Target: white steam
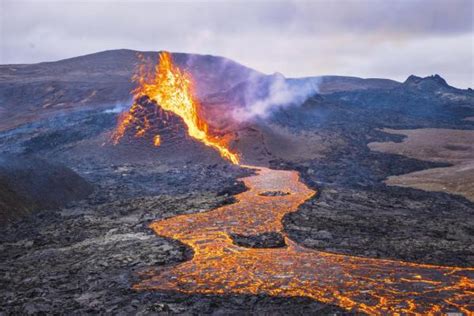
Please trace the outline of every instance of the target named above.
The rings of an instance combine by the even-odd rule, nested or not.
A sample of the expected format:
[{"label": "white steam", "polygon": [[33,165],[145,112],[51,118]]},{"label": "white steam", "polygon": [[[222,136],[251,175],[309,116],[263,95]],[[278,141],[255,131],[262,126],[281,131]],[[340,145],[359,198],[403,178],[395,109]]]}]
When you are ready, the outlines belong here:
[{"label": "white steam", "polygon": [[233,116],[236,120],[241,122],[259,118],[265,119],[276,110],[291,106],[300,106],[309,96],[319,93],[319,88],[320,78],[315,78],[287,79],[282,75],[278,73],[271,76],[265,77],[263,84],[261,78],[250,78],[245,96],[245,106],[234,110]]},{"label": "white steam", "polygon": [[110,108],[103,111],[105,113],[120,113],[128,109],[131,106],[128,106],[124,104],[117,103],[113,108]]}]

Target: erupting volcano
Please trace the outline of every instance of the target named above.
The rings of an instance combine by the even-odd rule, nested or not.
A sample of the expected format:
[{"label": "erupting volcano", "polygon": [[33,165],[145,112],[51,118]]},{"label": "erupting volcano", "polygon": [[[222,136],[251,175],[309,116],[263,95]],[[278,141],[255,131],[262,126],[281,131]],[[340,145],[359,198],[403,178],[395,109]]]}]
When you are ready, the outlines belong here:
[{"label": "erupting volcano", "polygon": [[[190,75],[173,64],[171,55],[167,52],[162,52],[159,56],[159,61],[156,66],[154,73],[149,72],[149,67],[143,63],[140,65],[138,73],[134,76],[134,80],[138,83],[138,87],[133,91],[134,97],[134,102],[128,113],[124,113],[121,117],[117,128],[113,136],[113,141],[116,145],[124,135],[127,130],[132,126],[135,130],[135,137],[142,137],[150,128],[150,122],[146,117],[142,120],[135,115],[142,110],[142,105],[138,102],[141,98],[146,97],[156,103],[157,107],[180,117],[186,125],[189,136],[218,151],[221,156],[235,164],[239,164],[239,158],[237,154],[233,152],[228,148],[229,140],[224,137],[217,136],[212,134],[209,128],[209,124],[203,119],[200,110],[199,103],[193,95],[193,83]],[[154,135],[154,145],[159,146],[161,142],[159,135]]]},{"label": "erupting volcano", "polygon": [[[315,193],[300,181],[296,171],[282,171],[250,166],[243,167],[259,169],[256,175],[242,179],[249,190],[236,196],[239,202],[204,213],[179,216],[155,222],[150,227],[159,235],[178,240],[192,248],[194,252],[192,260],[156,272],[152,269],[146,273],[143,281],[134,287],[139,290],[171,290],[189,293],[222,294],[266,294],[278,296],[306,296],[321,302],[337,305],[350,311],[358,311],[376,315],[391,314],[425,314],[434,315],[455,308],[468,314],[472,313],[472,268],[449,267],[339,255],[308,249],[292,241],[283,230],[282,221],[286,214],[294,211]],[[141,103],[144,98],[154,101],[157,108],[177,115],[185,122],[189,135],[219,152],[221,156],[235,164],[239,163],[238,156],[229,149],[227,140],[212,135],[200,112],[199,104],[192,94],[193,81],[189,74],[175,66],[169,53],[161,53],[153,75],[145,71],[143,64],[135,80],[140,84],[134,91],[135,101],[129,112],[122,115],[113,137],[115,143],[119,142],[127,130],[134,130],[134,137],[143,137],[150,129],[150,120],[140,114],[144,109]],[[275,233],[283,235],[286,245],[279,249],[250,249],[237,245],[232,239],[232,235],[253,236],[265,233]],[[161,141],[159,134],[153,136],[154,146],[159,146]],[[285,194],[272,194],[272,192],[285,192]]]},{"label": "erupting volcano", "polygon": [[279,315],[474,316],[474,102],[472,53],[474,0],[372,1],[368,0],[190,1],[148,1],[144,7],[131,0],[53,2],[34,0],[0,0],[2,24],[0,51],[0,315]]}]

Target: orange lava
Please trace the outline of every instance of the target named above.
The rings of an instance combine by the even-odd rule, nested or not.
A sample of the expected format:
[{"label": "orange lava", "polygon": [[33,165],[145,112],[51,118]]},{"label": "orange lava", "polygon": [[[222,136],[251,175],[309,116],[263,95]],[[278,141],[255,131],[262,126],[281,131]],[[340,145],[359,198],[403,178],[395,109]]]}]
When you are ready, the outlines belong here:
[{"label": "orange lava", "polygon": [[[228,139],[210,132],[208,123],[204,119],[200,112],[199,104],[193,95],[192,80],[190,74],[177,67],[173,62],[170,53],[164,52],[159,55],[159,62],[152,73],[148,72],[146,66],[143,62],[139,69],[138,74],[134,76],[134,80],[138,83],[138,87],[133,91],[134,95],[134,102],[128,113],[122,114],[119,120],[118,126],[112,136],[112,140],[114,144],[118,144],[129,128],[134,128],[134,137],[143,137],[151,127],[149,121],[145,118],[143,121],[138,114],[142,111],[143,107],[136,101],[145,96],[154,101],[162,110],[170,112],[182,119],[186,126],[189,136],[218,151],[221,156],[235,164],[239,164],[239,157],[228,148]],[[154,145],[158,146],[162,143],[158,135],[154,135]]]},{"label": "orange lava", "polygon": [[[260,249],[244,248],[234,244],[228,233],[248,235],[270,232],[283,233],[282,219],[285,214],[295,211],[297,207],[315,193],[300,181],[297,172],[259,168],[258,175],[242,178],[249,190],[236,196],[238,202],[208,212],[179,216],[151,223],[151,228],[159,235],[179,240],[194,249],[194,256],[191,260],[175,266],[149,271],[142,282],[133,287],[140,290],[171,290],[185,293],[222,294],[266,294],[274,296],[308,297],[324,303],[337,305],[349,311],[357,311],[375,315],[440,315],[448,311],[458,311],[472,316],[474,309],[474,268],[447,267],[333,254],[305,248],[286,238],[287,248]],[[267,191],[289,191],[290,195],[264,196],[258,194]]]}]

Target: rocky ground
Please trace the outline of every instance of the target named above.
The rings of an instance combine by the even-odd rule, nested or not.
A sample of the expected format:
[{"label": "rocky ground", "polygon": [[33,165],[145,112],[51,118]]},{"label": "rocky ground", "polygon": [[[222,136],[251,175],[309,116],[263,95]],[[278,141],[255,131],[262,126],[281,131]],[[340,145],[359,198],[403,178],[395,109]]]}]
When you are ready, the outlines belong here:
[{"label": "rocky ground", "polygon": [[[111,170],[94,170],[94,175],[87,180],[101,179],[94,194],[82,201],[73,203],[66,208],[44,212],[7,226],[0,234],[1,253],[0,312],[11,314],[33,314],[60,311],[67,314],[106,313],[116,314],[191,313],[236,314],[253,312],[273,314],[320,312],[325,314],[338,310],[307,299],[289,299],[260,296],[225,296],[183,295],[176,293],[138,292],[131,287],[139,279],[139,272],[150,266],[170,265],[183,261],[192,256],[191,250],[178,242],[155,236],[148,226],[152,221],[182,214],[205,211],[233,201],[229,193],[240,192],[244,188],[235,182],[235,178],[245,175],[248,171],[223,165],[198,167],[183,170],[172,169],[160,174],[173,184],[166,189],[161,188],[159,193],[143,195],[133,189],[134,180],[125,181],[119,186],[108,186],[109,181],[114,181],[116,170],[120,170],[118,178],[133,177],[116,167]],[[138,179],[142,170],[128,168]],[[203,183],[205,178],[206,185],[194,186],[191,183]],[[123,194],[127,187],[128,197]]]},{"label": "rocky ground", "polygon": [[[466,156],[466,146],[446,146],[455,143],[443,141],[446,129],[452,130],[451,134],[469,135],[474,128],[471,122],[463,120],[473,112],[474,104],[470,93],[461,93],[464,99],[457,101],[436,97],[447,85],[437,77],[431,77],[423,80],[414,78],[407,81],[402,88],[388,91],[360,91],[334,94],[320,99],[309,100],[301,111],[280,113],[275,119],[281,123],[292,122],[290,126],[296,131],[303,126],[306,131],[315,131],[328,148],[321,157],[304,161],[272,160],[271,165],[275,168],[299,170],[307,183],[319,190],[319,195],[303,204],[297,212],[288,215],[284,221],[287,232],[295,240],[312,248],[361,256],[387,258],[443,265],[464,266],[474,266],[474,234],[473,228],[474,203],[462,196],[447,193],[424,191],[417,189],[386,185],[384,181],[391,176],[397,176],[428,169],[433,170],[452,166],[453,160],[434,159],[438,153],[449,153],[450,157]],[[399,145],[404,139],[403,135],[396,134],[394,130],[415,130],[419,128],[430,128],[432,135],[412,151],[417,152],[416,159],[392,153],[383,153],[371,151],[367,144],[375,142]],[[457,183],[465,183],[462,192],[472,191],[469,173],[458,174]],[[391,127],[390,133],[382,132],[383,127]],[[420,150],[429,146],[430,150]],[[458,136],[456,142],[462,141]]]},{"label": "rocky ground", "polygon": [[[110,145],[108,128],[114,123],[114,114],[97,111],[66,118],[57,118],[2,134],[2,143],[11,155],[40,156],[44,159],[68,165],[94,187],[94,193],[83,200],[69,203],[67,207],[37,211],[22,219],[11,221],[0,233],[0,289],[0,314],[32,314],[58,312],[70,314],[101,313],[120,314],[193,313],[234,314],[250,313],[281,314],[295,313],[300,314],[314,313],[331,314],[340,309],[302,298],[274,298],[266,296],[223,296],[187,295],[176,293],[140,292],[131,289],[143,271],[152,266],[176,264],[193,256],[191,250],[178,242],[156,236],[148,226],[152,221],[183,214],[206,211],[234,201],[232,196],[246,189],[238,179],[253,171],[224,163],[216,154],[192,142],[181,139],[182,152],[173,146],[156,149],[140,143],[125,144],[114,147]],[[96,150],[87,150],[91,145]]]},{"label": "rocky ground", "polygon": [[[192,256],[191,251],[177,242],[155,236],[148,227],[152,221],[191,212],[202,212],[233,201],[232,195],[246,189],[237,179],[252,171],[227,164],[213,151],[185,136],[183,129],[168,129],[161,134],[163,143],[159,148],[153,147],[147,139],[127,140],[116,146],[110,145],[110,134],[116,124],[117,108],[113,103],[116,90],[120,88],[120,98],[128,98],[129,78],[135,58],[132,51],[119,51],[110,59],[110,52],[64,61],[54,65],[0,66],[0,113],[6,105],[9,113],[15,113],[16,93],[22,88],[22,111],[10,120],[0,121],[0,146],[3,154],[26,159],[40,158],[48,163],[64,165],[92,185],[93,193],[81,201],[68,201],[66,206],[39,210],[22,219],[12,220],[0,230],[0,314],[35,314],[42,313],[83,314],[87,313],[132,314],[174,313],[195,314],[309,314],[326,315],[343,312],[339,309],[302,298],[275,298],[264,296],[215,296],[133,291],[132,286],[147,267],[175,264]],[[474,203],[459,195],[386,185],[386,178],[429,169],[450,166],[450,162],[430,161],[425,156],[407,157],[395,154],[370,151],[368,143],[401,142],[405,136],[383,132],[383,128],[411,130],[423,128],[440,129],[473,130],[474,103],[473,91],[452,89],[438,76],[420,78],[412,76],[403,84],[390,81],[335,77],[327,81],[321,94],[310,97],[302,106],[281,109],[266,120],[253,122],[236,131],[235,147],[242,154],[243,162],[300,171],[303,180],[319,193],[283,219],[285,229],[290,238],[310,248],[361,256],[376,257],[445,265],[474,266]],[[200,56],[194,70],[202,75],[198,80],[216,91],[222,88],[219,74],[231,74],[224,84],[227,88],[242,79],[238,64],[231,63],[223,70],[215,57]],[[264,234],[256,236],[231,236],[237,244],[249,247],[284,247],[284,240],[280,234]],[[238,89],[232,89],[208,99],[224,103],[241,98]],[[88,72],[77,72],[85,65],[104,65],[93,73],[94,81],[78,84]],[[50,82],[59,72],[66,73],[60,82]],[[212,67],[214,76],[207,76],[202,67]],[[94,108],[83,106],[93,101],[103,103]],[[184,66],[187,60],[183,54],[181,62]],[[264,194],[282,194],[286,192],[269,192]],[[119,85],[107,81],[119,80]]]},{"label": "rocky ground", "polygon": [[285,227],[290,237],[308,247],[330,252],[377,258],[387,258],[406,261],[442,265],[472,267],[474,260],[472,221],[473,209],[469,202],[441,193],[429,193],[408,189],[389,187],[377,190],[359,190],[326,186],[321,189],[319,198],[309,201],[300,207],[298,212],[289,215],[284,219]]}]

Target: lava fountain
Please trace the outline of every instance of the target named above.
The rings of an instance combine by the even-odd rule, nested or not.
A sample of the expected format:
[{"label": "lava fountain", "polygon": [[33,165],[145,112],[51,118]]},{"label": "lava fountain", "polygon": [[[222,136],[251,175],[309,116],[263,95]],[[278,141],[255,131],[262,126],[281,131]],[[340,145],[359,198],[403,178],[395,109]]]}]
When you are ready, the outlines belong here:
[{"label": "lava fountain", "polygon": [[[376,315],[439,315],[452,311],[473,315],[474,307],[474,268],[448,267],[336,254],[306,248],[292,241],[285,233],[282,220],[287,213],[296,211],[299,205],[314,195],[314,191],[301,182],[297,171],[273,170],[261,167],[243,166],[258,169],[257,174],[243,179],[248,190],[235,196],[238,202],[206,212],[178,216],[154,222],[150,226],[158,235],[178,240],[192,248],[194,254],[192,259],[177,265],[150,269],[142,274],[143,280],[133,287],[137,290],[160,290],[207,294],[262,294],[291,297],[299,296],[308,297],[324,303],[336,305],[350,311],[358,311]],[[235,164],[239,163],[238,156],[230,151],[223,140],[211,134],[205,121],[200,117],[198,104],[192,96],[192,82],[189,75],[174,66],[169,53],[162,53],[154,76],[138,76],[139,87],[135,91],[135,98],[147,97],[155,101],[158,106],[181,117],[186,124],[190,136],[215,149],[225,158]],[[247,248],[234,244],[231,234],[256,235],[268,232],[280,233],[285,237],[286,247],[266,249]],[[136,113],[141,110],[139,102],[135,102],[130,111],[121,117],[113,139],[117,143],[136,119]],[[149,130],[149,122],[141,120],[139,126],[135,128],[135,137],[141,137]],[[284,195],[265,195],[271,191],[289,193]],[[154,135],[155,146],[161,143],[159,135]]]},{"label": "lava fountain", "polygon": [[[142,105],[136,101],[143,97],[146,97],[155,102],[160,109],[173,113],[182,119],[186,126],[189,136],[218,151],[221,156],[234,164],[239,164],[239,157],[228,148],[228,139],[212,134],[209,129],[209,126],[200,113],[199,102],[193,97],[193,88],[191,76],[174,65],[170,54],[166,52],[162,52],[159,57],[159,61],[156,66],[154,73],[150,74],[144,64],[140,66],[137,75],[134,76],[134,80],[138,83],[138,87],[133,91],[134,97],[134,103],[128,112],[121,115],[118,126],[112,137],[114,144],[118,143],[128,129],[133,125],[135,126],[135,137],[142,137],[150,128],[150,122],[146,119],[142,121],[138,119],[136,114],[142,109]],[[161,143],[159,135],[154,135],[154,145],[158,147]]]}]

